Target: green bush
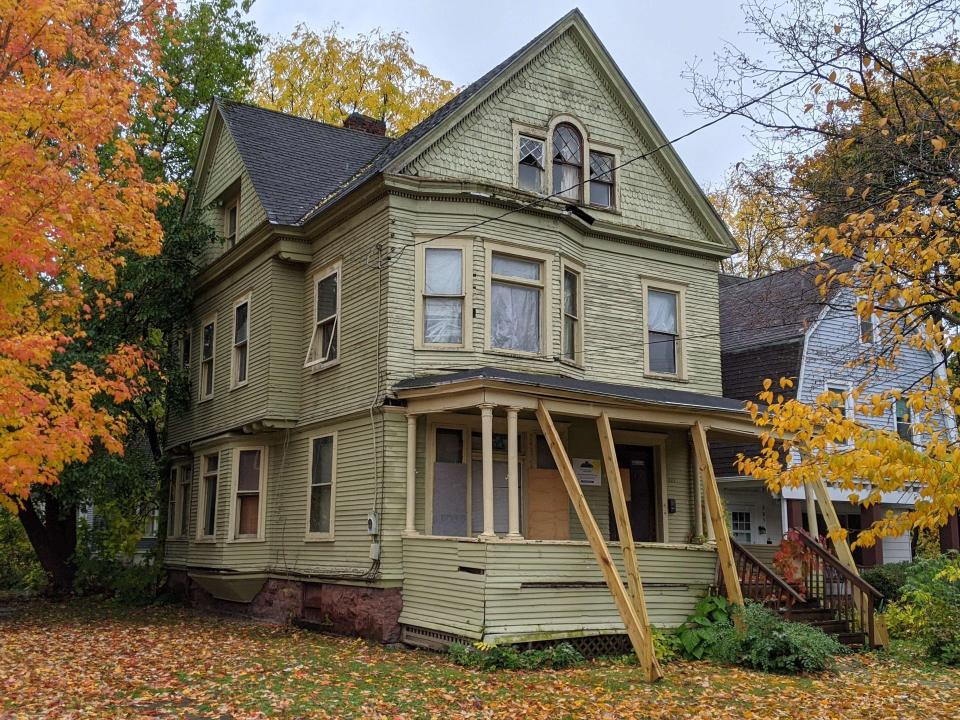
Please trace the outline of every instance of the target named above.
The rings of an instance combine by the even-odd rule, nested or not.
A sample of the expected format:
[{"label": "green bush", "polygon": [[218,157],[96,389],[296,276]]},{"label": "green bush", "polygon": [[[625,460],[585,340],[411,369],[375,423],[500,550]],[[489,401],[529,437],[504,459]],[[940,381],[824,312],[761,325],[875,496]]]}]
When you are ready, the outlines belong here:
[{"label": "green bush", "polygon": [[686,659],[698,660],[704,658],[715,641],[719,630],[730,626],[730,605],[724,597],[708,595],[701,599],[695,607],[694,611],[683,624],[674,632],[679,642],[676,650]]},{"label": "green bush", "polygon": [[893,602],[900,599],[909,571],[913,564],[908,562],[888,564],[865,569],[861,573],[862,578],[868,582],[881,593],[887,602]]},{"label": "green bush", "polygon": [[917,640],[930,658],[952,665],[960,665],[960,555],[952,553],[918,560],[909,568],[900,599],[888,606],[886,616],[891,637]]},{"label": "green bush", "polygon": [[13,590],[42,591],[47,581],[46,575],[42,568],[19,520],[7,510],[0,508],[0,590]]},{"label": "green bush", "polygon": [[682,656],[684,649],[679,636],[675,631],[666,631],[654,628],[653,632],[654,648],[656,659],[662,664],[673,661]]},{"label": "green bush", "polygon": [[565,642],[539,649],[529,649],[522,652],[513,646],[507,645],[490,646],[478,643],[474,647],[456,643],[450,646],[447,654],[453,662],[462,666],[482,670],[506,669],[511,670],[537,670],[547,668],[558,670],[573,666],[584,661],[584,657],[570,644]]},{"label": "green bush", "polygon": [[788,673],[817,672],[830,669],[834,666],[834,657],[845,649],[834,639],[816,628],[804,624],[788,622],[763,606],[752,604],[743,609],[743,630],[731,625],[720,627],[714,642],[709,648],[709,656],[716,661],[769,672]]}]

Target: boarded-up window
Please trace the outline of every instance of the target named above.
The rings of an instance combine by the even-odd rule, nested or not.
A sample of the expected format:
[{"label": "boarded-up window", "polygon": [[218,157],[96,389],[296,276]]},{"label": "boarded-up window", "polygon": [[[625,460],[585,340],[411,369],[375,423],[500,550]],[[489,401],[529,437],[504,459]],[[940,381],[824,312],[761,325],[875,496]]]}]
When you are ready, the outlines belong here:
[{"label": "boarded-up window", "polygon": [[236,522],[235,533],[237,537],[255,537],[259,535],[260,529],[261,477],[261,450],[256,449],[238,451],[238,459],[236,501]]}]

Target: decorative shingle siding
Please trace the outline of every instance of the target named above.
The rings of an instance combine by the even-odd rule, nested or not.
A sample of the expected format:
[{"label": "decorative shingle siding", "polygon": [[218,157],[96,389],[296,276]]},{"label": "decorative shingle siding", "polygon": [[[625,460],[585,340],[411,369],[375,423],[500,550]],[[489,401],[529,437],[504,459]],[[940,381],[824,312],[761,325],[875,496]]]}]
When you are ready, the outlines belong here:
[{"label": "decorative shingle siding", "polygon": [[[572,115],[585,124],[590,140],[621,148],[622,161],[639,156],[651,149],[580,46],[568,35],[562,35],[552,44],[442,138],[409,165],[407,171],[420,175],[485,180],[509,186],[513,184],[514,151],[512,121],[545,128],[551,119],[560,114]],[[622,215],[595,211],[605,219],[694,240],[710,241],[668,181],[655,155],[621,168],[619,194],[623,204]]]}]

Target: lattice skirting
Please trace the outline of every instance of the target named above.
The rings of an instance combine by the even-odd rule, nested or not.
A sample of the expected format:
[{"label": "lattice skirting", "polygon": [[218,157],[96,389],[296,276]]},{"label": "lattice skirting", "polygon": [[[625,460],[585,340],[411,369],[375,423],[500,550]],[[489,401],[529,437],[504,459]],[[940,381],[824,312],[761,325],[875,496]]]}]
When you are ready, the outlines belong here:
[{"label": "lattice skirting", "polygon": [[[621,634],[609,634],[583,637],[563,638],[513,643],[519,650],[539,649],[564,642],[569,643],[585,657],[590,658],[606,656],[618,656],[632,653],[632,647],[628,636]],[[473,640],[451,633],[410,626],[402,626],[401,641],[412,646],[438,651],[446,651],[453,643],[471,644]]]}]

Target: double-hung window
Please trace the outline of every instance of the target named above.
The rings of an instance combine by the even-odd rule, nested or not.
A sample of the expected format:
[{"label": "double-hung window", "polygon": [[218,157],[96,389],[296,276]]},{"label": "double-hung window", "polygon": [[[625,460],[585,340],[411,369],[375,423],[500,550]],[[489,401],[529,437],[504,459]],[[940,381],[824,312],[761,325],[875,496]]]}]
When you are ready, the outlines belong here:
[{"label": "double-hung window", "polygon": [[167,536],[171,538],[177,538],[185,536],[188,530],[191,495],[191,464],[176,464],[171,468],[170,478],[167,524]]},{"label": "double-hung window", "polygon": [[423,262],[423,272],[422,343],[432,345],[447,345],[460,346],[464,345],[465,294],[464,249],[460,247],[428,247],[424,249]]},{"label": "double-hung window", "polygon": [[206,538],[211,538],[215,536],[216,528],[217,500],[219,461],[219,452],[203,455],[202,462],[202,475],[200,501],[200,509],[198,516],[199,536]]},{"label": "double-hung window", "polygon": [[231,363],[231,387],[238,387],[247,384],[249,352],[250,296],[248,295],[236,303],[234,310],[233,345]]},{"label": "double-hung window", "polygon": [[876,325],[874,316],[872,314],[865,317],[858,317],[859,329],[859,337],[861,344],[870,344],[875,341],[876,331]]},{"label": "double-hung window", "polygon": [[605,153],[590,151],[590,193],[589,200],[592,205],[609,208],[614,206],[614,155]]},{"label": "double-hung window", "polygon": [[645,343],[646,373],[682,378],[684,374],[683,342],[681,337],[683,304],[683,290],[665,287],[649,286],[645,285]]},{"label": "double-hung window", "polygon": [[232,248],[236,245],[238,229],[238,220],[239,198],[236,197],[226,202],[224,209],[224,235],[228,248]]},{"label": "double-hung window", "polygon": [[321,271],[314,277],[314,321],[312,335],[306,361],[307,366],[324,366],[337,360],[339,356],[338,350],[340,332],[341,280],[341,264],[338,262]]},{"label": "double-hung window", "polygon": [[330,539],[333,535],[336,463],[336,435],[312,438],[310,452],[310,476],[308,504],[308,522],[307,533],[308,539]]},{"label": "double-hung window", "polygon": [[913,423],[911,410],[907,399],[902,398],[895,401],[895,417],[896,431],[900,438],[908,442],[913,442]]},{"label": "double-hung window", "polygon": [[489,344],[495,349],[528,353],[540,353],[542,349],[544,295],[545,287],[545,261],[495,251],[490,254],[490,274],[488,310],[489,320]]},{"label": "double-hung window", "polygon": [[520,134],[519,139],[519,148],[517,176],[518,184],[520,189],[539,193],[543,191],[543,180],[545,165],[545,145],[544,140]]},{"label": "double-hung window", "polygon": [[203,322],[201,335],[202,349],[200,379],[200,400],[212,397],[214,393],[214,364],[215,344],[216,316],[212,316]]},{"label": "double-hung window", "polygon": [[564,264],[563,275],[563,302],[562,311],[563,315],[562,338],[562,359],[568,362],[583,364],[582,329],[582,302],[581,273],[572,267]]},{"label": "double-hung window", "polygon": [[235,465],[233,539],[262,539],[264,507],[263,499],[264,481],[264,460],[265,452],[263,448],[239,448],[235,450],[234,463]]},{"label": "double-hung window", "polygon": [[191,343],[192,337],[191,332],[189,329],[182,332],[180,337],[179,356],[180,368],[185,371],[189,371],[191,356]]}]

